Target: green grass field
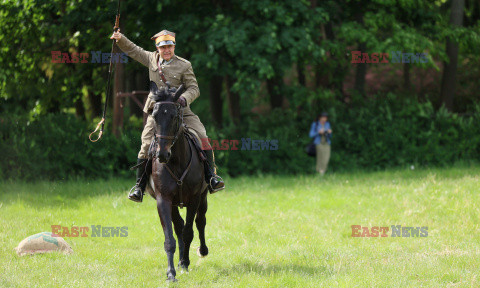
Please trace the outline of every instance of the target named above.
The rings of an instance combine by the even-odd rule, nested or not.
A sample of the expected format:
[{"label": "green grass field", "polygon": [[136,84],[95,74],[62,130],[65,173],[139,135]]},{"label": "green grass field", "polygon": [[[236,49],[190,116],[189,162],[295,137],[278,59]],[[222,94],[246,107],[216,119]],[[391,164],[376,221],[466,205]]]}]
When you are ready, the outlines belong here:
[{"label": "green grass field", "polygon": [[[165,283],[166,257],[163,248],[164,238],[154,200],[149,197],[141,204],[129,201],[125,195],[134,180],[47,182],[31,184],[8,182],[0,183],[0,287],[343,287],[480,287],[480,167],[346,174],[332,174],[321,177],[312,175],[295,177],[245,177],[227,180],[228,190],[209,196],[209,209],[207,216],[206,238],[210,253],[207,258],[199,258],[195,252],[198,242],[196,227],[191,252],[191,264],[189,273],[177,273],[178,283],[171,284]],[[128,237],[102,238],[65,238],[75,252],[69,256],[57,253],[18,257],[13,248],[25,237],[43,231],[51,231],[51,225],[74,226],[128,226]],[[428,237],[402,238],[395,237],[359,238],[352,237],[351,225],[374,226],[428,226]],[[178,249],[174,259],[178,264]]]}]

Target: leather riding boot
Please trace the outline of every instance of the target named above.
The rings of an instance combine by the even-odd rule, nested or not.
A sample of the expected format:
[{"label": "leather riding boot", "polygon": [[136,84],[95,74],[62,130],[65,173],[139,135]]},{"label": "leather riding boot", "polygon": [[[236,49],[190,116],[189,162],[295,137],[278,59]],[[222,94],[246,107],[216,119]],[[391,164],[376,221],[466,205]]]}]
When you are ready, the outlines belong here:
[{"label": "leather riding boot", "polygon": [[146,168],[147,160],[148,159],[137,159],[137,165],[139,165],[137,168],[137,180],[135,186],[131,189],[129,194],[128,197],[129,199],[135,202],[141,202],[143,201],[143,197],[147,182],[149,174]]},{"label": "leather riding boot", "polygon": [[204,162],[205,170],[205,180],[208,185],[209,190],[211,194],[224,189],[225,185],[223,180],[220,176],[216,175],[216,173],[213,150],[203,150],[206,154],[207,158],[207,162]]}]

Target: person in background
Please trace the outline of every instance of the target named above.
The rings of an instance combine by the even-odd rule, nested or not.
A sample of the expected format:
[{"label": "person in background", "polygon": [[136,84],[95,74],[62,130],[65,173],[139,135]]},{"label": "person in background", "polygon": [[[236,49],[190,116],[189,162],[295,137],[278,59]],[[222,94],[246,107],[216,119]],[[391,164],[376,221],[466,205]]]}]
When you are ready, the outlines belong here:
[{"label": "person in background", "polygon": [[316,147],[316,171],[322,175],[326,172],[328,164],[330,158],[331,148],[331,138],[332,130],[329,122],[328,121],[328,115],[325,111],[317,117],[316,121],[312,123],[310,131],[309,136],[314,139],[314,143]]}]

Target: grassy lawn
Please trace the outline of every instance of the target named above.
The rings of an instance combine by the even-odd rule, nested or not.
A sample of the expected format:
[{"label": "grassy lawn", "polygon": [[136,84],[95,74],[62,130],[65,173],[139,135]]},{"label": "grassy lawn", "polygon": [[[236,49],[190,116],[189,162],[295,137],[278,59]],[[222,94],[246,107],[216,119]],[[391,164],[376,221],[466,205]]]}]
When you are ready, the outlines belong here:
[{"label": "grassy lawn", "polygon": [[[399,170],[371,173],[343,174],[330,174],[322,178],[317,176],[245,177],[226,180],[228,190],[209,196],[209,209],[207,216],[206,238],[210,253],[207,258],[199,258],[195,252],[198,242],[196,227],[191,252],[191,264],[189,273],[177,273],[178,283],[170,284],[165,283],[166,257],[163,248],[163,235],[154,200],[149,197],[141,204],[129,201],[125,196],[133,180],[86,181],[25,183],[7,182],[0,183],[0,287],[248,287],[480,287],[480,167],[425,170]],[[65,238],[75,251],[72,255],[52,254],[18,257],[13,249],[24,237],[44,231],[51,231],[51,225],[74,226],[128,226],[128,237],[101,238]],[[389,237],[351,237],[353,224],[370,227],[394,225],[428,227],[428,237],[391,237],[391,230],[387,233]],[[178,262],[178,248],[174,260]]]}]

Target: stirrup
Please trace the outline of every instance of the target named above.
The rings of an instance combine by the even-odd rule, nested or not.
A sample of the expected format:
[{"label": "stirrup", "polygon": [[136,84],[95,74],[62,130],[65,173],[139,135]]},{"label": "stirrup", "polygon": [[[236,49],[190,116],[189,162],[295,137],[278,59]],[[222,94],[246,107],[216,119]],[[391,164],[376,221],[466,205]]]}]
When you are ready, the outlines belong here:
[{"label": "stirrup", "polygon": [[138,186],[138,183],[136,184],[131,188],[129,192],[128,199],[129,199],[135,202],[141,202],[143,201],[143,197],[145,194],[145,192],[140,190],[141,192],[141,197],[140,201],[137,201],[131,198],[130,195],[132,195],[132,192],[133,194],[135,190]]},{"label": "stirrup", "polygon": [[[132,191],[136,190],[134,189],[138,187],[138,183],[136,184],[130,189],[129,194],[134,193]],[[142,196],[146,194],[144,193],[146,192],[142,191]]]},{"label": "stirrup", "polygon": [[135,184],[129,191],[129,195],[133,193],[134,189],[137,188],[137,184]]},{"label": "stirrup", "polygon": [[219,181],[224,182],[223,178],[218,175],[214,174],[210,179],[208,186],[209,189],[211,193],[217,192],[222,190],[225,189],[225,185],[222,187],[215,189],[213,189],[212,182],[213,179],[215,179]]}]

